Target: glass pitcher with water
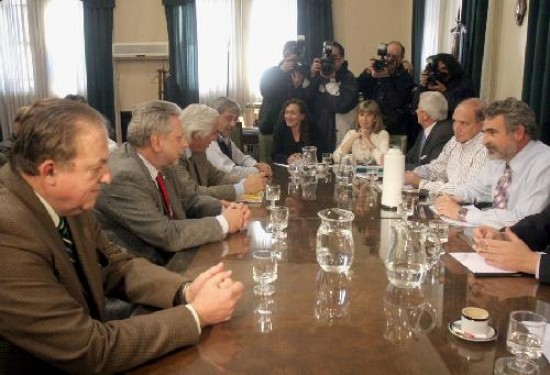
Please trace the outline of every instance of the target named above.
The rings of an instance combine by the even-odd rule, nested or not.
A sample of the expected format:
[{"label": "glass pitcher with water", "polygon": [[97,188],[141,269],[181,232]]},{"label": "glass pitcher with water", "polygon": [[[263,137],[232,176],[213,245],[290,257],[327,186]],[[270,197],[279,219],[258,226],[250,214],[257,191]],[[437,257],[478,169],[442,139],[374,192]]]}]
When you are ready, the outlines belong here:
[{"label": "glass pitcher with water", "polygon": [[313,146],[306,146],[302,147],[302,163],[305,165],[312,165],[312,164],[316,165],[317,163],[317,147]]},{"label": "glass pitcher with water", "polygon": [[402,221],[396,221],[392,226],[389,247],[385,264],[387,275],[389,280],[394,286],[402,288],[410,288],[419,287],[423,282],[427,272],[439,259],[441,251],[441,245],[439,240],[435,234],[429,231],[428,226],[418,222]]},{"label": "glass pitcher with water", "polygon": [[354,218],[354,214],[350,211],[337,208],[331,208],[319,211],[318,215],[321,219],[321,224],[317,232],[316,254],[318,263],[323,270],[327,272],[347,272],[352,264],[354,252],[354,243],[352,233],[352,222]]}]

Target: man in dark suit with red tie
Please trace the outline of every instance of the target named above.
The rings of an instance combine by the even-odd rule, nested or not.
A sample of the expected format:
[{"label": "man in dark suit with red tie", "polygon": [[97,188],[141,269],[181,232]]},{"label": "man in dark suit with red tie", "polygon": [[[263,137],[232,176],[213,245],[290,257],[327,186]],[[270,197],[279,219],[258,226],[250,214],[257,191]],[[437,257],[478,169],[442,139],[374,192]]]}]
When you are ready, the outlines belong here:
[{"label": "man in dark suit with red tie", "polygon": [[240,230],[245,225],[248,209],[241,204],[232,203],[222,209],[221,202],[215,198],[196,194],[180,183],[174,168],[187,145],[179,118],[181,111],[179,107],[173,103],[155,100],[140,104],[134,109],[128,129],[128,143],[124,144],[110,156],[109,160],[112,176],[112,183],[103,188],[96,207],[99,219],[103,229],[110,238],[136,255],[143,256],[157,264],[165,264],[175,252],[211,242],[222,240],[226,235]]},{"label": "man in dark suit with red tie", "polygon": [[423,129],[419,134],[414,145],[408,152],[406,156],[406,170],[412,170],[420,165],[428,164],[439,156],[445,145],[453,136],[452,121],[447,118],[448,106],[447,101],[443,95],[436,91],[429,91],[421,94],[419,104],[416,111],[419,123]]},{"label": "man in dark suit with red tie", "polygon": [[[92,209],[102,187],[112,180],[107,163],[109,155],[106,122],[102,115],[85,104],[63,99],[51,99],[38,102],[32,106],[22,123],[21,130],[13,148],[10,163],[0,169],[0,282],[0,374],[104,373],[121,372],[198,341],[202,327],[229,319],[242,293],[243,285],[232,280],[221,264],[211,268],[191,283],[179,275],[128,254],[126,250],[109,241],[100,229]],[[163,309],[149,315],[105,322],[105,294]]]}]

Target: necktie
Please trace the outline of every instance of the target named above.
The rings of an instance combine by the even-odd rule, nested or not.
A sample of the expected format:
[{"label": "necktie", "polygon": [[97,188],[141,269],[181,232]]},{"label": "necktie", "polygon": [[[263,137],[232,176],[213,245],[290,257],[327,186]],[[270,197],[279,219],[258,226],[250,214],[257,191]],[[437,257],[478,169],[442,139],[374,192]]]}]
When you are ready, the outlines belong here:
[{"label": "necktie", "polygon": [[231,144],[232,143],[227,144],[223,139],[219,138],[217,139],[221,151],[230,159],[232,159]]},{"label": "necktie", "polygon": [[165,212],[170,219],[172,219],[173,218],[173,214],[172,207],[171,207],[168,193],[165,181],[162,173],[158,172],[156,179],[161,195],[163,202]]},{"label": "necktie", "polygon": [[420,162],[424,146],[425,146],[426,140],[426,135],[424,131],[422,131],[421,135],[419,152],[418,156],[419,162]]},{"label": "necktie", "polygon": [[87,279],[85,276],[82,266],[78,260],[75,244],[69,227],[64,217],[61,217],[57,228],[60,235],[65,246],[65,250],[68,255],[70,260],[73,265],[82,286],[82,291],[90,310],[91,315],[95,318],[99,319],[100,315],[96,303],[91,297],[90,287]]},{"label": "necktie", "polygon": [[508,202],[508,190],[511,183],[511,169],[509,165],[510,164],[506,164],[503,175],[499,179],[495,188],[493,206],[493,208],[506,209]]},{"label": "necktie", "polygon": [[68,226],[65,218],[61,217],[57,228],[65,246],[65,249],[73,265],[76,264],[76,251],[74,243]]}]

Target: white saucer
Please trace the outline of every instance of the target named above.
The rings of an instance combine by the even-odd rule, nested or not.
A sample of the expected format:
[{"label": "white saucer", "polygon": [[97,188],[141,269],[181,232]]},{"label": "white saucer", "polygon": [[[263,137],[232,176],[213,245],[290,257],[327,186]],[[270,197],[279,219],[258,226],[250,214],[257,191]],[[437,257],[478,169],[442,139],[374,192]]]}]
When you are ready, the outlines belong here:
[{"label": "white saucer", "polygon": [[459,318],[458,320],[450,321],[448,325],[449,331],[454,335],[459,338],[467,341],[478,342],[485,342],[494,341],[498,337],[498,333],[496,329],[489,325],[488,328],[488,334],[484,337],[480,337],[476,336],[476,337],[467,336],[462,332],[461,327],[461,321]]}]

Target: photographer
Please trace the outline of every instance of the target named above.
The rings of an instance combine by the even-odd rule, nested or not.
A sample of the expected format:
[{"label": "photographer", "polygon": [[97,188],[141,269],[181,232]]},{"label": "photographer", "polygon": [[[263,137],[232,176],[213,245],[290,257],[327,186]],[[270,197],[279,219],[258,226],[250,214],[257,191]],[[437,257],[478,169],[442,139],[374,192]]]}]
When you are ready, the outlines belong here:
[{"label": "photographer", "polygon": [[288,41],[283,48],[283,60],[276,66],[270,68],[263,73],[260,84],[260,89],[263,99],[259,114],[259,128],[262,135],[272,135],[279,115],[285,102],[290,99],[296,97],[296,88],[302,85],[304,78],[304,72],[308,74],[307,67],[303,68],[299,63],[299,58],[303,54],[304,46],[303,39],[296,41]]},{"label": "photographer", "polygon": [[[399,41],[393,41],[387,44],[381,43],[377,52],[380,58],[371,58],[371,63],[357,79],[360,93],[362,93],[364,99],[375,100],[380,106],[387,129],[390,134],[403,135],[408,135],[407,124],[411,123],[408,108],[408,104],[414,83],[412,77],[405,69],[402,63],[405,53],[405,48]],[[416,122],[413,127],[417,129]]]},{"label": "photographer", "polygon": [[469,80],[466,76],[460,64],[451,54],[441,53],[428,58],[428,63],[421,75],[420,80],[420,84],[417,95],[424,91],[439,91],[444,95],[448,102],[449,117],[451,117],[457,105],[465,99],[476,96]]},{"label": "photographer", "polygon": [[336,113],[344,114],[354,109],[358,101],[358,91],[357,82],[353,74],[348,69],[348,63],[344,60],[345,54],[343,46],[336,42],[324,42],[323,57],[314,59],[311,67],[310,78],[304,80],[302,90],[312,114],[312,122],[318,126],[318,154],[332,152],[336,149]]}]

